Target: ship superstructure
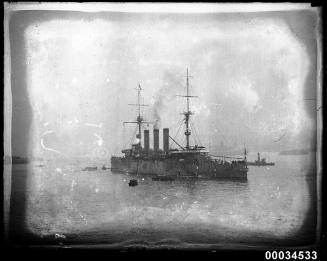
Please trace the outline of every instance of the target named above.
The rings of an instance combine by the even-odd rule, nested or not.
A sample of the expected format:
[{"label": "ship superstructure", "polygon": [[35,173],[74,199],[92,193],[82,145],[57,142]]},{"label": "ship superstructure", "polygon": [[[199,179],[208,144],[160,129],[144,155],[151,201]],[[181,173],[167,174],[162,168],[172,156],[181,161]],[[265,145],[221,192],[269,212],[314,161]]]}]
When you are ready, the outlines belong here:
[{"label": "ship superstructure", "polygon": [[[185,146],[181,145],[173,138],[169,134],[169,128],[163,128],[163,149],[159,149],[159,129],[154,126],[153,133],[153,148],[150,148],[150,131],[144,128],[143,145],[142,147],[142,125],[154,123],[143,120],[141,113],[141,106],[149,106],[141,103],[141,93],[142,89],[140,84],[138,90],[138,100],[137,104],[130,104],[138,107],[138,115],[136,121],[126,122],[124,123],[133,123],[138,125],[138,132],[136,135],[136,143],[132,144],[131,148],[122,150],[124,157],[115,156],[111,157],[111,168],[113,172],[119,172],[142,175],[150,175],[162,177],[187,178],[246,178],[248,169],[246,159],[246,152],[243,158],[238,157],[216,156],[210,155],[204,146],[190,144],[190,137],[191,133],[190,124],[190,118],[193,113],[190,110],[190,99],[196,97],[189,94],[189,75],[187,69],[186,82],[186,94],[178,96],[186,99],[186,112],[183,111],[185,127]],[[171,140],[178,146],[178,150],[169,148],[169,142]]]}]

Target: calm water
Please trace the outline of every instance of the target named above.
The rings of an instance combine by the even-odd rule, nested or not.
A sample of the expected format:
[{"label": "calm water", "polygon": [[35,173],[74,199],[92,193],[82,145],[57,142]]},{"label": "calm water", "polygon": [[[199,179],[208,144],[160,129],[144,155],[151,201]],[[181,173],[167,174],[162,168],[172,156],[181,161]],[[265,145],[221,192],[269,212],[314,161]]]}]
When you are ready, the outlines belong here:
[{"label": "calm water", "polygon": [[[277,162],[275,166],[263,167],[249,166],[248,180],[244,182],[220,180],[155,181],[150,178],[138,177],[139,186],[129,188],[128,183],[131,177],[123,174],[112,174],[110,170],[80,171],[83,167],[97,165],[99,169],[104,162],[47,162],[43,168],[34,163],[26,165],[13,165],[13,174],[21,178],[27,177],[26,225],[30,231],[40,236],[45,236],[58,234],[64,235],[73,242],[77,241],[90,242],[112,243],[124,241],[131,242],[145,241],[154,243],[163,241],[198,243],[237,243],[266,242],[286,238],[291,238],[302,229],[306,217],[313,214],[308,212],[313,199],[310,190],[315,184],[315,171],[312,167],[311,155],[293,156],[280,156],[276,154],[262,154],[269,161]],[[17,196],[22,192],[16,187],[14,192]],[[249,159],[254,159],[257,155],[249,155]]]}]

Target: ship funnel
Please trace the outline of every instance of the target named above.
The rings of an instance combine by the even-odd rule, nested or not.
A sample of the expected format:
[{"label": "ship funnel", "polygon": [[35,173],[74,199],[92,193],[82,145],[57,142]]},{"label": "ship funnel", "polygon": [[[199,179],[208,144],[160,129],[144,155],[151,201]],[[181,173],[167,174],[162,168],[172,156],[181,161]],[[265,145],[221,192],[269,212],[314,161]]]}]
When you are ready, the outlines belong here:
[{"label": "ship funnel", "polygon": [[154,150],[157,154],[159,151],[159,129],[154,129],[153,132]]},{"label": "ship funnel", "polygon": [[145,153],[149,153],[149,130],[144,130],[144,147]]},{"label": "ship funnel", "polygon": [[163,131],[163,148],[165,153],[168,153],[169,151],[169,128],[164,128]]}]

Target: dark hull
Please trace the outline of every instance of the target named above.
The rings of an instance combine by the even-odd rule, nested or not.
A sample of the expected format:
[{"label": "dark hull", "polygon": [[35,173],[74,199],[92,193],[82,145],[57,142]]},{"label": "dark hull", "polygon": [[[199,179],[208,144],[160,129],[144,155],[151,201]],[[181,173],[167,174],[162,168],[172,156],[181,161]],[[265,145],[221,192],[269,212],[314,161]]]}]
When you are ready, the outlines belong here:
[{"label": "dark hull", "polygon": [[263,163],[251,162],[247,162],[247,165],[250,166],[272,166],[276,164],[274,163]]},{"label": "dark hull", "polygon": [[242,179],[246,179],[248,169],[246,164],[223,164],[212,160],[204,159],[197,160],[197,164],[192,163],[195,161],[182,161],[178,159],[136,159],[121,157],[111,157],[111,168],[113,172],[127,173],[130,174],[147,175],[165,177],[163,176],[171,177],[175,179],[184,178],[213,178]]},{"label": "dark hull", "polygon": [[83,169],[81,170],[83,171],[96,171],[97,169],[97,167],[87,167]]}]

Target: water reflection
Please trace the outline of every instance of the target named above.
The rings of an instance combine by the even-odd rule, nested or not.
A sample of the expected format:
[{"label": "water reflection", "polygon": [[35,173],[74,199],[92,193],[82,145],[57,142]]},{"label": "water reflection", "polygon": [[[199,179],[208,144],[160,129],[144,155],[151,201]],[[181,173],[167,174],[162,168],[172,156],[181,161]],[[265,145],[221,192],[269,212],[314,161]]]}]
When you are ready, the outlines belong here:
[{"label": "water reflection", "polygon": [[[273,168],[250,168],[247,180],[201,179],[194,179],[167,181],[155,181],[150,177],[146,177],[113,173],[108,170],[101,170],[90,172],[81,171],[82,165],[72,165],[52,163],[42,168],[34,168],[30,176],[30,190],[28,196],[28,222],[31,229],[41,234],[54,233],[70,233],[74,231],[86,231],[97,228],[94,239],[100,230],[110,234],[114,229],[148,229],[165,231],[185,228],[188,232],[191,227],[194,234],[203,233],[203,229],[210,229],[213,235],[220,235],[222,226],[226,233],[242,233],[239,231],[252,231],[278,237],[289,235],[300,228],[307,213],[308,207],[311,201],[306,180],[304,173],[308,173],[308,169],[304,164],[300,167],[286,168],[291,165],[281,162]],[[130,179],[138,179],[138,186],[132,187],[128,185]]]}]

